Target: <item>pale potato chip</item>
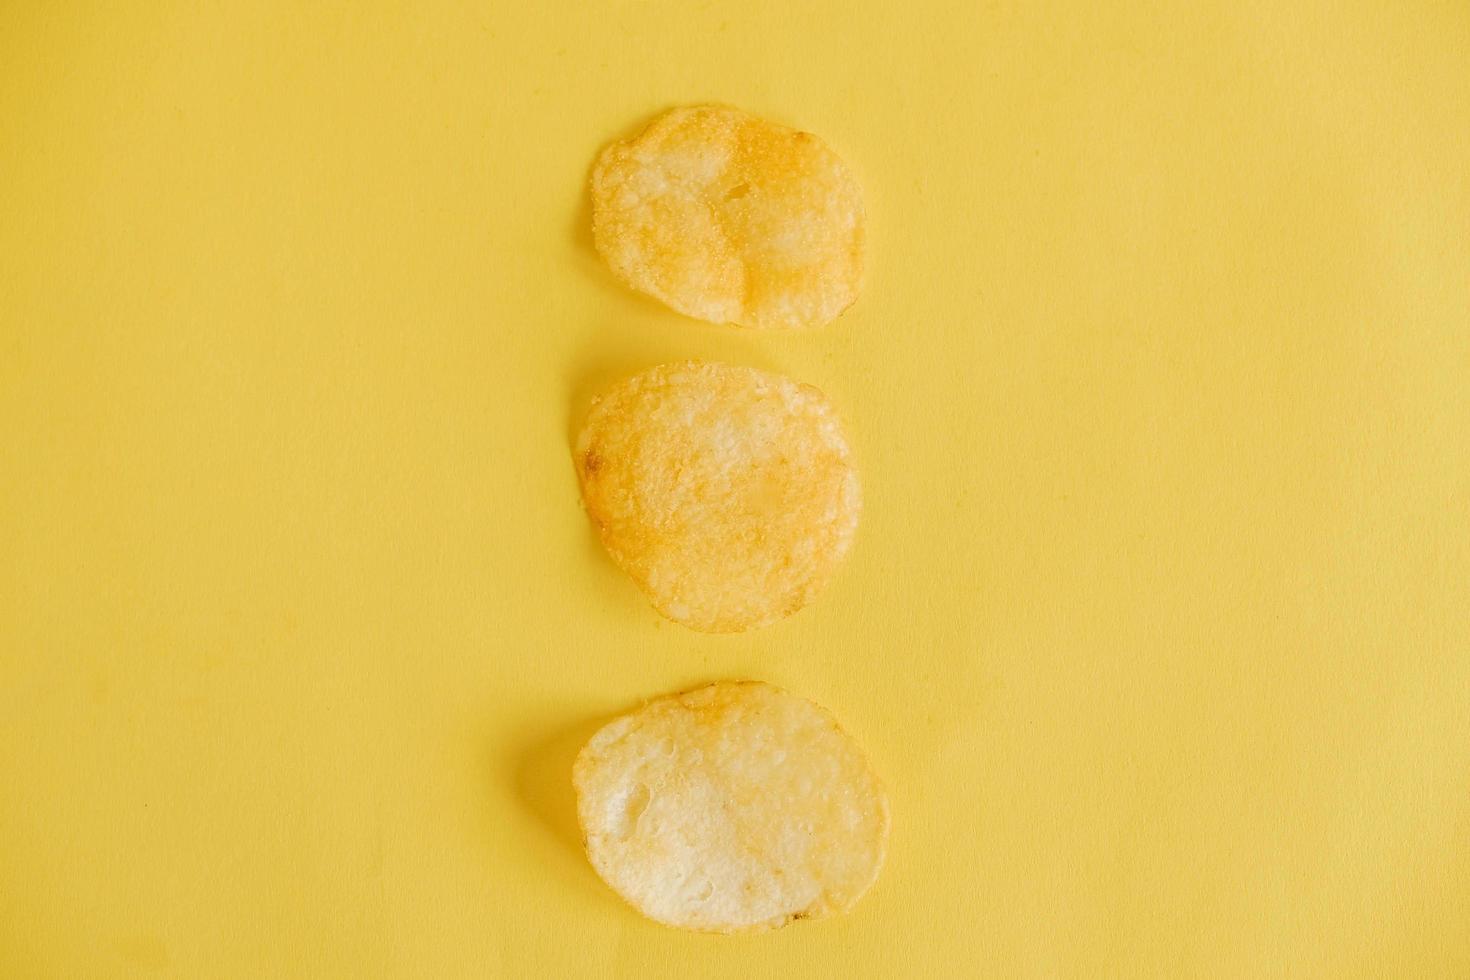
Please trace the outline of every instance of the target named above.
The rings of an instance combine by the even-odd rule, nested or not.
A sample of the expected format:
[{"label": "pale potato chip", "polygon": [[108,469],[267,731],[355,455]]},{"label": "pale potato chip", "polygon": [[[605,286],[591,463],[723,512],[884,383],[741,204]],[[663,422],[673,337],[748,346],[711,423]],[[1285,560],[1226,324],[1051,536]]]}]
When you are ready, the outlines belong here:
[{"label": "pale potato chip", "polygon": [[763,930],[848,909],[873,885],[884,858],[889,825],[888,798],[860,749],[827,712],[811,702],[758,682],[720,682],[691,692],[660,698],[600,729],[582,750],[572,770],[588,857],[601,878],[645,916],[670,926],[722,933]]},{"label": "pale potato chip", "polygon": [[681,313],[704,320],[762,328],[787,328],[828,323],[856,300],[862,276],[865,220],[860,187],[843,161],[817,137],[723,106],[698,106],[667,111],[636,137],[609,145],[597,159],[591,179],[595,245],[617,275],[635,289],[654,296]]},{"label": "pale potato chip", "polygon": [[653,368],[618,385],[593,403],[573,453],[585,506],[611,556],[633,578],[663,615],[699,631],[736,632],[770,623],[802,608],[825,585],[851,545],[861,507],[860,488],[846,439],[830,403],[817,388],[756,369],[713,363],[690,362]]}]

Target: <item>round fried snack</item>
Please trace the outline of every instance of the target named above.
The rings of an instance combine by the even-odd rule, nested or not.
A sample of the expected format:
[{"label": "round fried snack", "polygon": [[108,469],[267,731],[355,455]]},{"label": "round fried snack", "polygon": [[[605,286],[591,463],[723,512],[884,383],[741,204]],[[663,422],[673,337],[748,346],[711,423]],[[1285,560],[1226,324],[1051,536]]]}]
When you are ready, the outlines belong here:
[{"label": "round fried snack", "polygon": [[826,711],[811,702],[760,682],[724,682],[657,700],[604,726],[583,748],[572,770],[588,857],[601,878],[644,915],[666,925],[710,932],[759,931],[848,909],[873,885],[884,858],[889,825],[888,798],[860,749]]},{"label": "round fried snack", "polygon": [[595,245],[617,275],[635,289],[654,296],[681,313],[703,320],[762,328],[787,328],[828,323],[856,300],[860,286],[864,246],[864,213],[860,187],[843,161],[818,138],[727,107],[701,106],[669,110],[635,138],[609,145],[597,159],[591,179]]},{"label": "round fried snack", "polygon": [[770,623],[800,610],[825,585],[851,545],[861,506],[860,488],[847,443],[831,405],[817,388],[747,367],[693,362],[657,367],[624,381],[593,403],[573,453],[585,505],[612,557],[638,584],[663,616],[704,632],[738,632]]}]

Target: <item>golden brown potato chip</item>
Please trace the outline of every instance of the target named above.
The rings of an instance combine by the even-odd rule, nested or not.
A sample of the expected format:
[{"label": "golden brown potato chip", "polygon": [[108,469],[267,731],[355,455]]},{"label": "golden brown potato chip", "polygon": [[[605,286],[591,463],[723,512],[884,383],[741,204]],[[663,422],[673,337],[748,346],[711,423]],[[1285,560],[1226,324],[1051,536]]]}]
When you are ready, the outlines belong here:
[{"label": "golden brown potato chip", "polygon": [[619,278],[678,311],[703,320],[762,328],[795,327],[828,323],[854,302],[859,292],[864,250],[864,215],[860,187],[842,160],[814,135],[781,126],[726,106],[699,106],[668,111],[635,138],[609,145],[597,160],[592,177],[593,227],[596,246]]},{"label": "golden brown potato chip", "polygon": [[693,362],[657,367],[622,382],[593,403],[574,451],[585,506],[613,559],[630,574],[664,616],[704,632],[736,632],[770,623],[800,609],[823,587],[850,547],[861,507],[859,483],[839,421],[825,396],[814,387],[748,367]]},{"label": "golden brown potato chip", "polygon": [[885,852],[890,819],[885,792],[861,751],[824,709],[761,682],[720,682],[691,692],[661,698],[602,727],[581,751],[572,772],[589,860],[602,878],[645,916],[670,926],[723,933],[766,929],[850,908],[876,880]]}]

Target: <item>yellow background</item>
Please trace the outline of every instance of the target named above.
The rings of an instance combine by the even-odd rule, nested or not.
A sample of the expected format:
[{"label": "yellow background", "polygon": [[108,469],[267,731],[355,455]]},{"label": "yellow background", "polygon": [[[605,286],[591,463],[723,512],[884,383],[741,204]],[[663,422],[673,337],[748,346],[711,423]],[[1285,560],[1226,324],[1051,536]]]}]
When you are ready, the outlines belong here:
[{"label": "yellow background", "polygon": [[[1470,965],[1470,5],[1453,2],[939,3],[410,3],[81,4],[6,2],[0,16],[0,974],[7,978],[212,977],[1466,977]],[[731,674],[769,679],[831,707],[869,751],[891,789],[896,826],[885,874],[853,915],[744,939],[690,936],[644,923],[597,880],[578,850],[566,770],[593,726],[644,697]],[[720,358],[781,370],[825,388],[845,415],[864,470],[867,507],[857,546],[830,591],[793,620],[747,636],[703,637],[660,621],[599,550],[579,509],[566,440],[589,391],[626,371],[686,356]],[[596,150],[669,104],[723,100],[821,134],[855,166],[870,202],[871,274],[861,302],[830,329],[770,337],[689,322],[619,287],[590,251],[584,180]]]}]

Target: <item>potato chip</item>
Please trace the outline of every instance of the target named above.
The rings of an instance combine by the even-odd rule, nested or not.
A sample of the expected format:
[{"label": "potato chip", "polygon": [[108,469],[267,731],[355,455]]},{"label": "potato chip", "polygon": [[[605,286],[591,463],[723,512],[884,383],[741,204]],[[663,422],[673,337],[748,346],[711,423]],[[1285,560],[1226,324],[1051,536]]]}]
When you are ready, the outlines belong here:
[{"label": "potato chip", "polygon": [[729,681],[658,699],[606,725],[590,739],[574,764],[573,779],[588,857],[601,878],[648,918],[675,927],[722,933],[762,930],[849,909],[872,885],[883,862],[889,826],[888,798],[860,749],[827,712],[811,702],[762,683]]},{"label": "potato chip", "polygon": [[859,484],[844,434],[828,401],[818,389],[767,372],[724,364],[694,362],[656,367],[619,384],[593,403],[573,453],[585,506],[611,556],[638,583],[661,614],[694,629],[709,632],[736,632],[770,623],[802,608],[825,585],[851,545],[861,506]]},{"label": "potato chip", "polygon": [[617,275],[635,289],[654,296],[681,313],[704,320],[760,328],[786,328],[828,323],[856,300],[862,275],[865,221],[860,187],[842,160],[818,138],[725,106],[698,106],[667,111],[635,138],[611,144],[600,155],[591,177],[595,245]]}]

